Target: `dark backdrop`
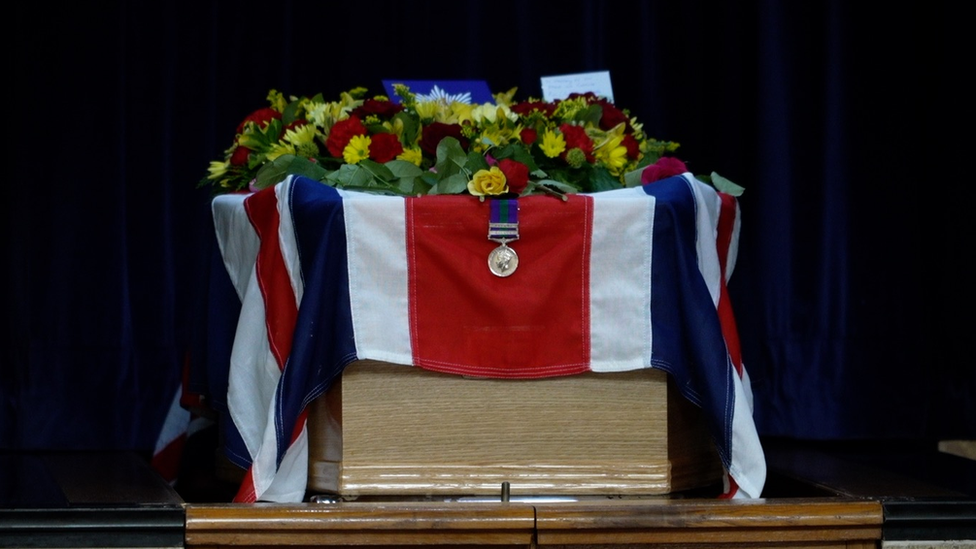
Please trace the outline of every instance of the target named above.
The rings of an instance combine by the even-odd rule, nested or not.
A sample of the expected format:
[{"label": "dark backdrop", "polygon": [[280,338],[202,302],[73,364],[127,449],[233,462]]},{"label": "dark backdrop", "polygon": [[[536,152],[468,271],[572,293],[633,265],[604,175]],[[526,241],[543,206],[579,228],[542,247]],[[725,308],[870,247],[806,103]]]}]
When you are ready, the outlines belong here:
[{"label": "dark backdrop", "polygon": [[381,92],[381,79],[485,79],[495,92],[518,86],[520,99],[539,94],[539,76],[609,69],[617,102],[643,121],[649,135],[682,143],[678,153],[696,173],[718,172],[745,187],[739,261],[730,286],[756,400],[755,414],[762,435],[814,440],[975,438],[976,368],[967,353],[972,340],[967,273],[973,250],[967,235],[971,126],[963,119],[972,101],[962,84],[973,63],[963,46],[963,11],[934,2],[887,3],[882,11],[844,0],[807,2],[591,1],[237,2],[17,3],[5,34],[13,59],[3,122],[13,167],[3,186],[2,338],[0,342],[0,449],[151,449],[185,362],[206,364],[207,316],[212,240],[207,191],[196,188],[210,161],[223,155],[241,118],[264,103],[271,87],[290,95],[336,94],[359,85]]}]

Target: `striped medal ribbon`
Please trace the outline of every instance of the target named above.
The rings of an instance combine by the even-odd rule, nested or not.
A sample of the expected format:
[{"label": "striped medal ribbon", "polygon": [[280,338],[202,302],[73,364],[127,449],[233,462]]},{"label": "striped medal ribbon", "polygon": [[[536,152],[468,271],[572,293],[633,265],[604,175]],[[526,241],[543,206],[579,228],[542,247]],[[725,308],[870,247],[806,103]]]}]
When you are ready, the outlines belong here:
[{"label": "striped medal ribbon", "polygon": [[519,238],[518,227],[518,201],[514,199],[495,199],[490,201],[490,217],[488,231],[488,239],[501,244],[488,255],[488,266],[493,274],[500,277],[507,277],[514,273],[518,266],[519,259],[515,250],[508,246],[508,243]]}]

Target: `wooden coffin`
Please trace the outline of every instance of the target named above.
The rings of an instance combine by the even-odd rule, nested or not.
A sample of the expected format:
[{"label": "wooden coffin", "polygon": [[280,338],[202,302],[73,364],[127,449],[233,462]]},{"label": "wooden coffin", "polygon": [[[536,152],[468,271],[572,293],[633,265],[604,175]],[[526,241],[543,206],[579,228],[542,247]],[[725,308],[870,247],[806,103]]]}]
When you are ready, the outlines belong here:
[{"label": "wooden coffin", "polygon": [[619,373],[598,373],[530,380],[480,379],[432,372],[420,368],[364,360],[348,366],[339,382],[312,404],[309,413],[309,491],[355,498],[362,496],[499,496],[502,483],[508,481],[511,496],[574,495],[659,495],[716,484],[721,478],[721,467],[713,445],[703,426],[701,410],[683,399],[664,372],[651,369]]}]

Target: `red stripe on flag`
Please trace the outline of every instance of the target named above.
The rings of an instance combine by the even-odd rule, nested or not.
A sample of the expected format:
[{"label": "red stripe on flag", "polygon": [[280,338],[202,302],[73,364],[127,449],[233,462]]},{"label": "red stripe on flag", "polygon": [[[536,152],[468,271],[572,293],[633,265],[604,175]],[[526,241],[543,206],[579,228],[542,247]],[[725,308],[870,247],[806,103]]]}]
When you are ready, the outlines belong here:
[{"label": "red stripe on flag", "polygon": [[721,271],[720,282],[720,295],[717,309],[724,339],[731,359],[740,378],[743,374],[741,348],[733,311],[726,284],[726,273],[728,254],[733,234],[737,205],[734,197],[725,193],[718,193],[721,200],[716,243]]},{"label": "red stripe on flag", "polygon": [[725,474],[728,484],[728,488],[724,493],[720,495],[718,499],[733,499],[737,493],[739,488],[737,484],[731,475]]},{"label": "red stripe on flag", "polygon": [[186,433],[174,439],[159,451],[154,454],[151,460],[151,465],[167,482],[172,483],[178,479],[178,474],[183,450],[187,437]]},{"label": "red stripe on flag", "polygon": [[233,502],[238,503],[254,503],[257,499],[253,479],[253,466],[248,469],[248,470],[237,493],[233,499]]},{"label": "red stripe on flag", "polygon": [[407,252],[410,305],[410,328],[414,364],[431,370],[464,375],[504,378],[525,378],[575,374],[588,371],[590,359],[589,322],[589,246],[592,223],[592,203],[591,198],[574,194],[565,202],[546,197],[519,198],[519,239],[509,244],[520,256],[516,271],[508,277],[497,277],[489,271],[488,256],[498,244],[487,239],[491,203],[464,196],[418,197],[405,200],[407,228]]},{"label": "red stripe on flag", "polygon": [[297,307],[290,280],[281,251],[278,234],[279,218],[276,195],[272,187],[251,195],[245,202],[246,212],[260,240],[260,246],[256,264],[257,280],[263,296],[266,312],[266,325],[270,347],[280,369],[283,369],[291,348],[293,334],[297,318]]}]

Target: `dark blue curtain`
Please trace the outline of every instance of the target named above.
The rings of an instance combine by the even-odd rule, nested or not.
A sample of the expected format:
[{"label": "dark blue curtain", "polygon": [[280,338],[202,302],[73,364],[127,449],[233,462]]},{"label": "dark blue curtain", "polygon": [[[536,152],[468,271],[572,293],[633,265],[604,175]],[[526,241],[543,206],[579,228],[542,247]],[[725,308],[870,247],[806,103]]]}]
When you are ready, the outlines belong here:
[{"label": "dark blue curtain", "polygon": [[967,354],[971,328],[967,270],[973,248],[967,240],[969,129],[962,116],[971,108],[963,83],[970,61],[962,45],[962,9],[936,3],[885,4],[883,11],[848,2],[739,2],[592,0],[463,2],[429,1],[355,2],[236,2],[17,4],[8,19],[14,71],[7,83],[5,129],[15,171],[4,180],[2,300],[4,322],[0,342],[0,449],[151,449],[186,363],[199,369],[222,356],[211,349],[228,337],[212,325],[205,303],[225,282],[212,275],[213,240],[207,189],[196,188],[210,161],[221,156],[242,117],[262,106],[271,87],[291,95],[331,95],[359,85],[380,92],[382,79],[485,79],[495,92],[518,86],[518,97],[538,96],[540,76],[609,69],[617,102],[643,121],[648,134],[682,143],[678,153],[696,173],[718,172],[745,187],[739,261],[730,288],[756,399],[756,416],[762,435],[812,439],[976,437],[976,370]]}]

